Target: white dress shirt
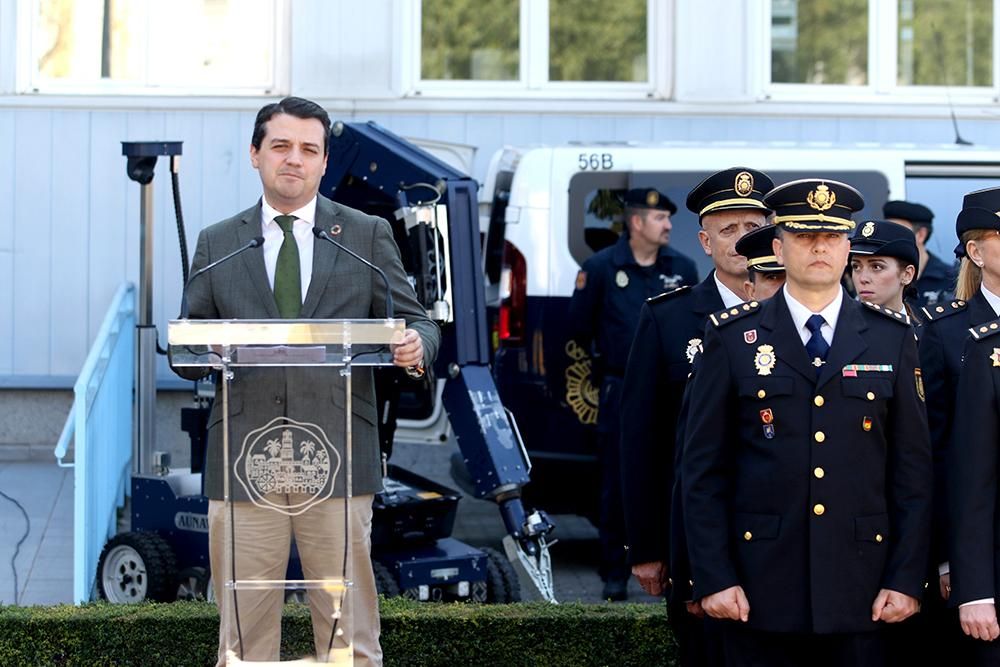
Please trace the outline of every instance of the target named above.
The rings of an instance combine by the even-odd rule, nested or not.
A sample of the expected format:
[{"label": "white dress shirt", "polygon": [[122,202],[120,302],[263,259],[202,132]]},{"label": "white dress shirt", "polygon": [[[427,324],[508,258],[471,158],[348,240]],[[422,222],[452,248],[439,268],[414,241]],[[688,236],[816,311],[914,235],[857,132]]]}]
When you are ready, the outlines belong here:
[{"label": "white dress shirt", "polygon": [[821,334],[828,345],[832,345],[833,338],[843,299],[843,289],[839,289],[833,301],[818,313],[814,313],[807,307],[790,295],[787,284],[783,288],[786,302],[797,331],[804,345],[812,337],[812,333],[806,325],[809,318],[815,314],[821,315],[825,321],[820,330]]},{"label": "white dress shirt", "polygon": [[731,308],[740,304],[744,303],[746,299],[736,294],[720,281],[716,272],[713,272],[713,277],[725,308]]},{"label": "white dress shirt", "polygon": [[[301,284],[301,296],[304,302],[311,280],[314,237],[312,230],[315,220],[317,197],[313,197],[311,201],[301,208],[290,213],[297,218],[293,223],[292,233],[297,245],[299,253]],[[282,214],[268,204],[266,197],[262,197],[261,229],[264,242],[262,250],[269,284],[273,290],[277,257],[284,239],[284,234],[279,225],[274,221],[275,217]]]}]

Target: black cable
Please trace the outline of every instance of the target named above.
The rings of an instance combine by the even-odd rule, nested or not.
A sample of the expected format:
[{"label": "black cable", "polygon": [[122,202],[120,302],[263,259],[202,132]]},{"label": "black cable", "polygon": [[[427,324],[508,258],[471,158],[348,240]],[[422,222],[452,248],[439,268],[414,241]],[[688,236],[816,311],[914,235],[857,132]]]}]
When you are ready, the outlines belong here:
[{"label": "black cable", "polygon": [[179,174],[175,171],[171,171],[171,179],[173,199],[180,247],[180,254],[182,265],[182,270],[183,280],[182,287],[187,285],[188,280],[189,266],[185,229],[183,219],[179,189]]},{"label": "black cable", "polygon": [[[230,542],[231,558],[231,572],[233,584],[233,606],[240,653],[240,659],[244,660],[244,652],[242,635],[238,607],[238,600],[236,583],[237,579],[236,575],[235,528],[234,505],[233,499],[229,497],[230,525],[231,538]],[[223,464],[228,467],[228,461]]]},{"label": "black cable", "polygon": [[[348,494],[345,486],[344,493],[344,544],[342,568],[342,590],[340,596],[339,606],[340,614],[335,616],[327,649],[326,661],[330,662],[330,657],[340,618],[344,615],[344,605],[346,597],[346,575],[348,559],[348,551],[351,546],[348,542],[349,540],[348,523],[351,519]],[[365,354],[380,353],[386,350],[385,345],[371,352],[357,353],[350,358],[352,362],[357,357]],[[345,391],[350,391],[350,387],[346,385],[352,380],[349,374],[345,379]],[[347,461],[346,465],[353,466],[353,461]],[[346,415],[344,419],[351,419],[353,415]],[[345,474],[351,474],[347,471],[345,465]]]},{"label": "black cable", "polygon": [[19,554],[20,548],[30,534],[31,526],[30,518],[22,505],[17,500],[0,490],[0,495],[15,505],[21,512],[24,517],[26,524],[24,534],[17,543],[15,547],[14,553],[10,561],[13,574],[14,594],[14,605],[18,607],[19,597],[19,593],[18,578],[16,566],[16,560]]}]

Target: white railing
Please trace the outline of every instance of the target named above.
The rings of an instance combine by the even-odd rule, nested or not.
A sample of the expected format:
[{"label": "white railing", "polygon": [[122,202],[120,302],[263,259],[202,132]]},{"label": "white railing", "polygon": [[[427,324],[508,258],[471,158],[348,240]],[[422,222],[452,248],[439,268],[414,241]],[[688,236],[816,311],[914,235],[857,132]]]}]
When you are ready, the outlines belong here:
[{"label": "white railing", "polygon": [[[104,543],[116,533],[118,508],[122,506],[127,492],[132,449],[133,391],[135,368],[135,285],[125,282],[118,289],[74,387],[74,401],[54,453],[59,466],[74,467],[74,530],[73,600],[76,605],[91,600],[95,593],[97,563]],[[73,462],[64,463],[71,440],[73,444]]]}]

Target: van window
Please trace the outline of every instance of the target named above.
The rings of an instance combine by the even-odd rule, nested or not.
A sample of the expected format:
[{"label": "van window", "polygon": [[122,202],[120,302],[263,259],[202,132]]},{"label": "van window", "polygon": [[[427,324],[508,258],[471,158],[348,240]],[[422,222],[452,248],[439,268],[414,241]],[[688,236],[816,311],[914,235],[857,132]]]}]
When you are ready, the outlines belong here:
[{"label": "van window", "polygon": [[907,200],[923,204],[929,208],[934,214],[932,235],[925,246],[930,252],[949,265],[955,261],[954,249],[958,242],[955,230],[955,222],[965,194],[976,190],[1000,186],[1000,173],[993,177],[979,175],[975,176],[948,175],[934,176],[907,176],[905,183]]},{"label": "van window", "polygon": [[[568,244],[571,255],[580,264],[602,247],[614,243],[621,231],[624,223],[619,204],[617,216],[612,203],[626,190],[631,188],[654,187],[669,197],[679,209],[672,217],[671,247],[693,259],[698,267],[699,276],[705,277],[712,269],[711,258],[705,254],[696,235],[700,229],[697,216],[686,208],[687,193],[713,172],[684,172],[580,172],[570,179],[568,221]],[[821,171],[823,177],[848,183],[859,190],[864,196],[866,207],[855,219],[878,219],[889,194],[888,178],[878,171]],[[768,170],[768,174],[777,185],[801,178],[815,177],[817,172]]]}]

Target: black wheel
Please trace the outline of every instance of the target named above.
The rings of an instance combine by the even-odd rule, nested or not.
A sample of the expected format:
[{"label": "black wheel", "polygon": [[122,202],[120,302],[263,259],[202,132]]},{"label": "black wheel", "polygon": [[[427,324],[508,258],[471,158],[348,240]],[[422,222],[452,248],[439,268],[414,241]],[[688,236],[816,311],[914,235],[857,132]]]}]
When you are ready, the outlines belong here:
[{"label": "black wheel", "polygon": [[176,600],[194,600],[214,602],[215,597],[210,574],[206,568],[198,566],[185,568],[178,573],[178,581],[176,595]]},{"label": "black wheel", "polygon": [[145,600],[172,601],[177,593],[176,562],[172,550],[163,538],[152,532],[128,532],[117,535],[108,541],[101,553],[97,569],[97,580],[100,597],[114,603],[137,603]]},{"label": "black wheel", "polygon": [[517,602],[521,600],[520,587],[518,576],[511,563],[503,554],[492,548],[481,548],[487,557],[487,603],[500,603]]},{"label": "black wheel", "polygon": [[390,569],[378,561],[372,560],[372,564],[377,592],[386,597],[396,597],[401,595],[401,590],[396,579]]}]

